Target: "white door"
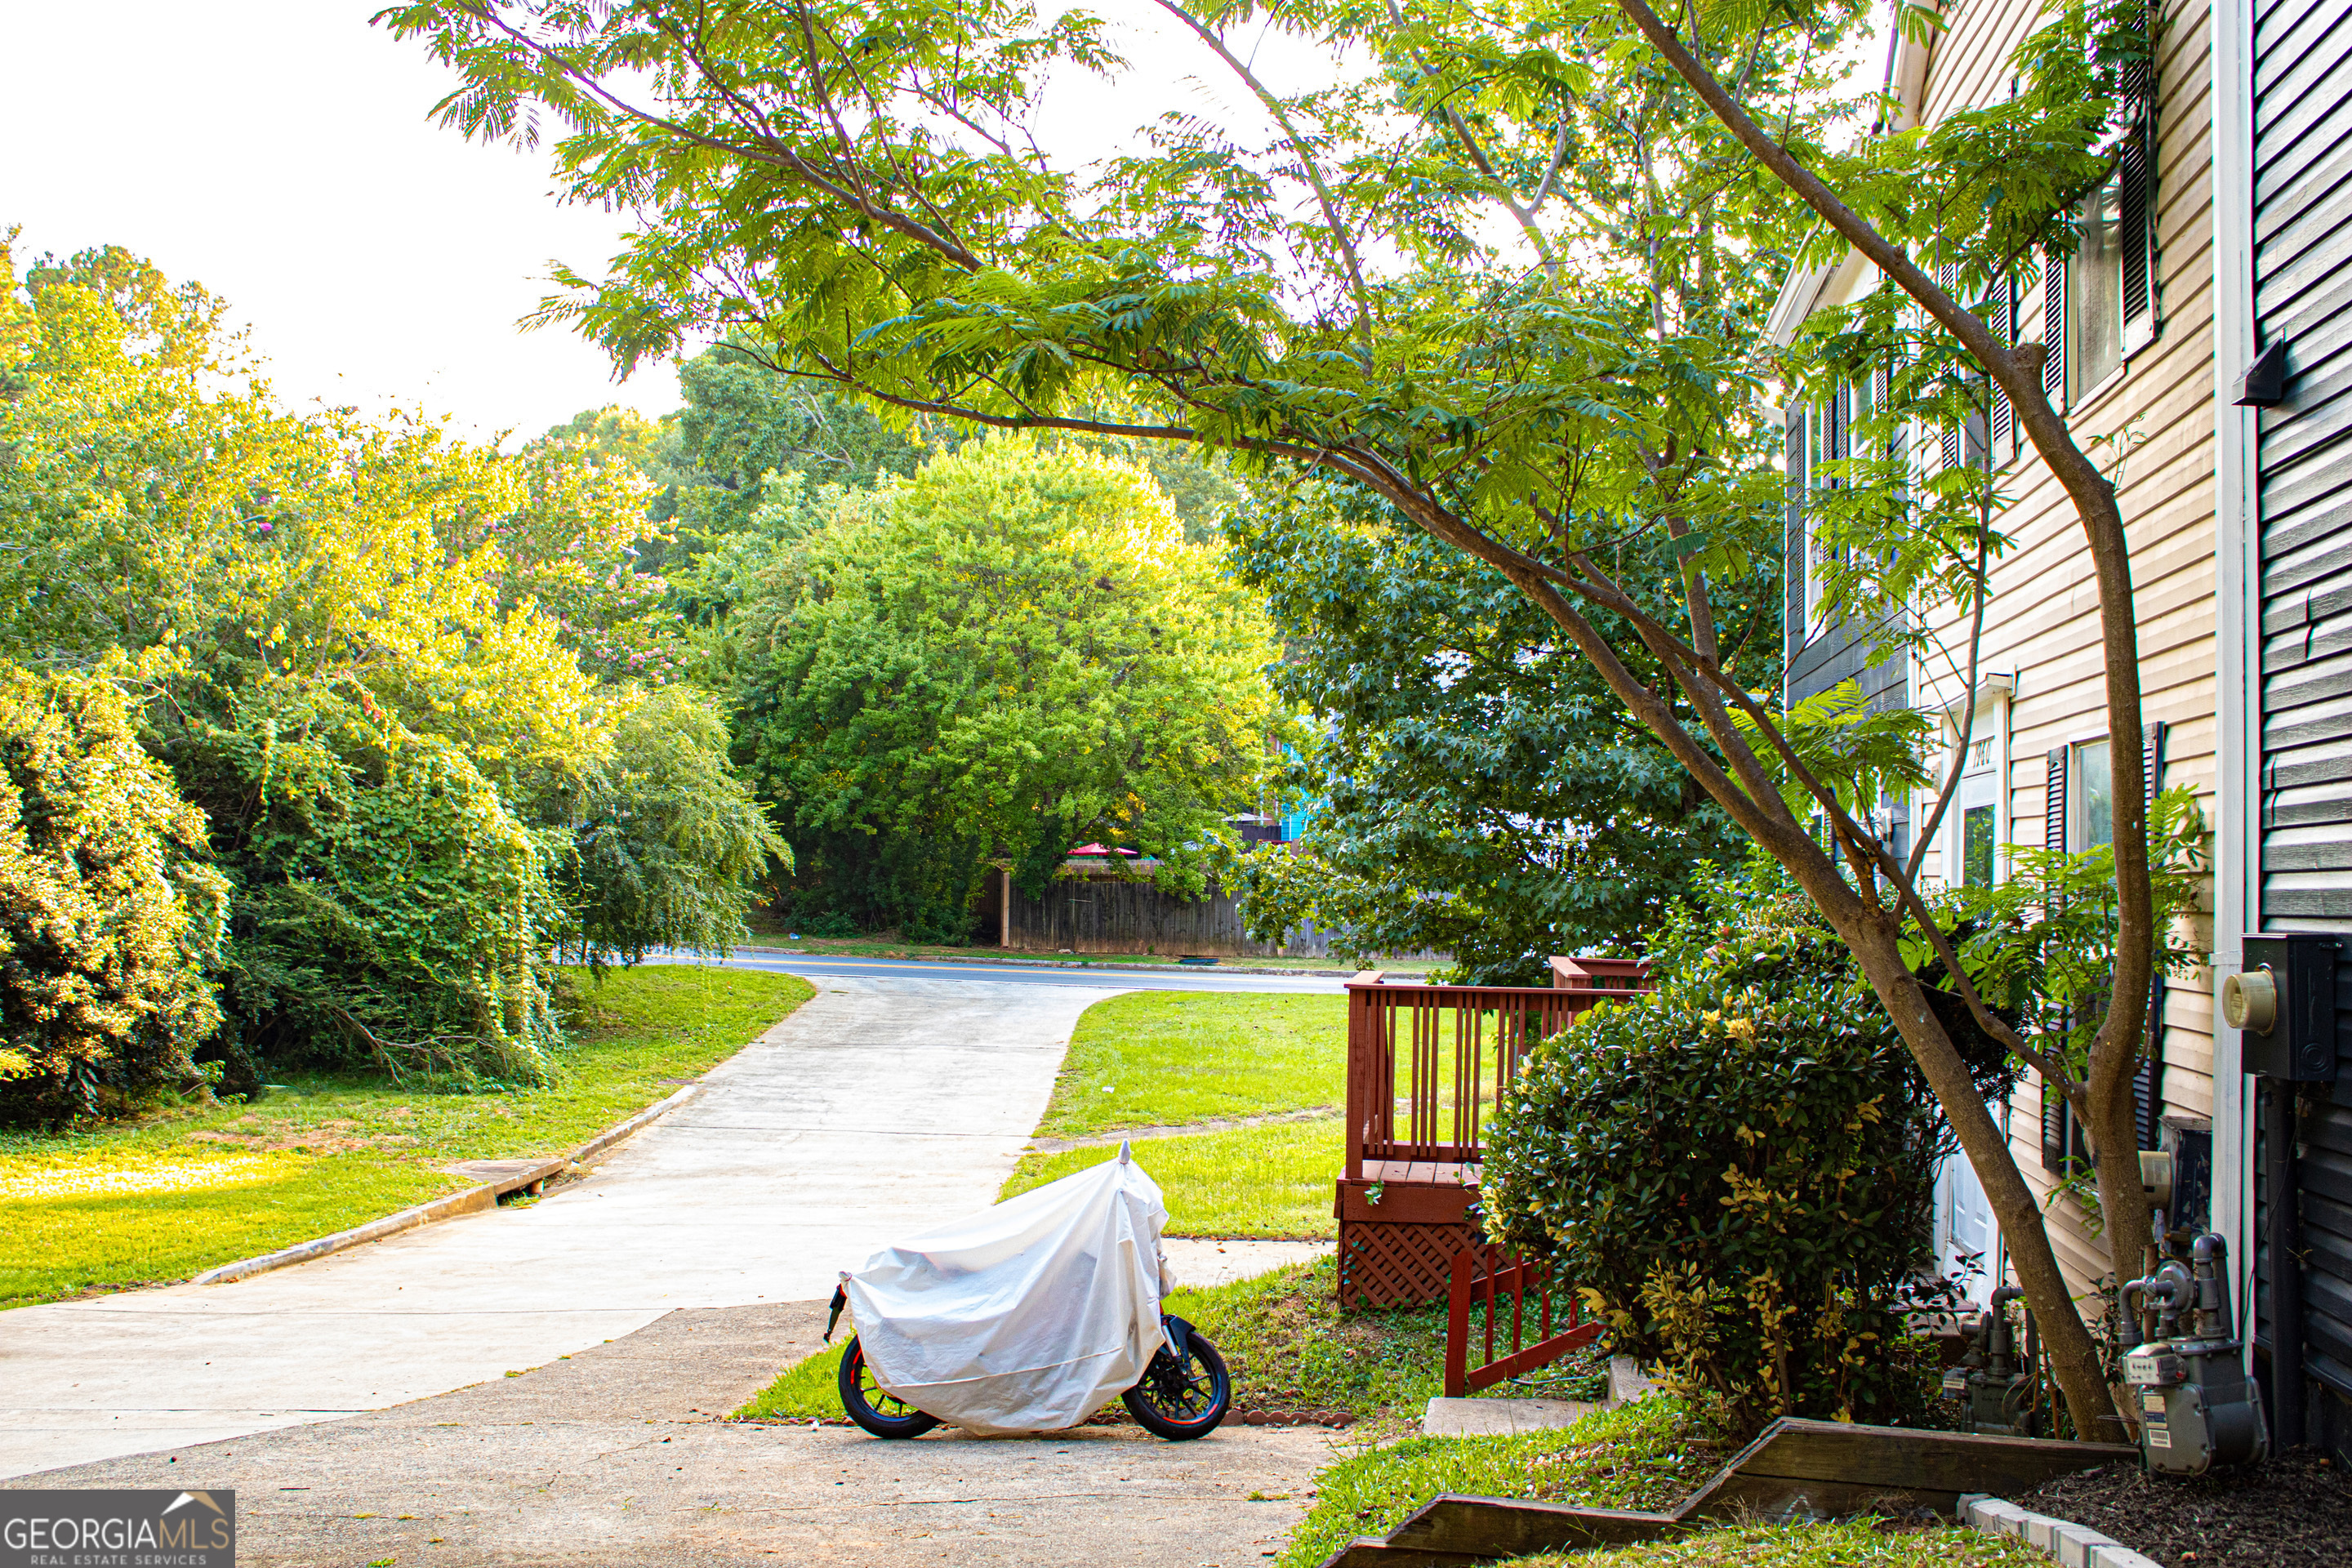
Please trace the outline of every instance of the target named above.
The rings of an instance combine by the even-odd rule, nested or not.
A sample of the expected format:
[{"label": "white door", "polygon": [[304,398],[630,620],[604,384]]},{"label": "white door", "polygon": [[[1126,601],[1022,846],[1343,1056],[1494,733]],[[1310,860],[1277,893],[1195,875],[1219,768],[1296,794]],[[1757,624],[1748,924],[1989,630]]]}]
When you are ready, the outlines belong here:
[{"label": "white door", "polygon": [[1969,1300],[1982,1308],[2000,1281],[2000,1265],[1998,1227],[1981,1183],[1964,1153],[1956,1151],[1938,1166],[1935,1195],[1936,1271],[1960,1285]]},{"label": "white door", "polygon": [[[1982,1185],[1964,1153],[1955,1152],[1938,1168],[1936,1194],[1935,1239],[1937,1271],[1964,1286],[1970,1300],[1982,1306],[2000,1281],[2001,1265],[1997,1225]],[[1964,776],[1946,831],[1943,865],[1948,883],[1988,886],[1999,879],[2000,773],[1992,763],[1993,746],[1987,744],[1970,761],[1978,765]]]}]

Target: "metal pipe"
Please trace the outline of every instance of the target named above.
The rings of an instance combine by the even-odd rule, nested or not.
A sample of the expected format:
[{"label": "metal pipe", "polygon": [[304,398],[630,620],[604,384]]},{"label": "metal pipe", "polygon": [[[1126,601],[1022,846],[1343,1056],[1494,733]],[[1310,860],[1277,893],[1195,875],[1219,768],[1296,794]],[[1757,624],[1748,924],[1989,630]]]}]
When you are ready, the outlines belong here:
[{"label": "metal pipe", "polygon": [[2234,1338],[2226,1241],[2218,1232],[2199,1237],[2192,1246],[2192,1273],[2197,1286],[2194,1335],[2201,1341],[2226,1342]]}]

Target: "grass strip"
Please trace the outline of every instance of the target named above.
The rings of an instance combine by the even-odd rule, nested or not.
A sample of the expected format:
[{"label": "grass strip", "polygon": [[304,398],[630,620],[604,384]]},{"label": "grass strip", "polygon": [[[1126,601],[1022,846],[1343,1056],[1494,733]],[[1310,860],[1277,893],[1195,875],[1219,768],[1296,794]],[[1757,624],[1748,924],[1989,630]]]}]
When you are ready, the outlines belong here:
[{"label": "grass strip", "polygon": [[1087,1009],[1076,1027],[1037,1136],[1075,1137],[1129,1127],[1167,1126],[1340,1105],[1345,1096],[1346,1001],[1344,996],[1145,992],[1110,998]]},{"label": "grass strip", "polygon": [[62,1133],[0,1133],[0,1308],[90,1291],[184,1279],[211,1267],[340,1231],[471,1184],[439,1167],[456,1161],[556,1155],[658,1100],[736,1052],[814,993],[803,980],[757,972],[663,965],[608,972],[601,985],[567,974],[560,999],[572,1039],[548,1088],[468,1096],[397,1089],[364,1074],[299,1074],[255,1104],[189,1104],[123,1122]]},{"label": "grass strip", "polygon": [[[1170,1215],[1168,1235],[1228,1237],[1328,1238],[1336,1233],[1332,1209],[1334,1178],[1344,1166],[1341,1119],[1277,1124],[1134,1142],[1134,1157],[1160,1186]],[[1000,1194],[999,1201],[1117,1157],[1116,1144],[1024,1155]]]},{"label": "grass strip", "polygon": [[1575,1554],[1545,1553],[1514,1560],[1513,1568],[2048,1568],[2052,1558],[2019,1541],[1960,1527],[1885,1530],[1869,1521],[1829,1524],[1725,1527],[1676,1540]]},{"label": "grass strip", "polygon": [[1678,1402],[1654,1398],[1586,1416],[1569,1427],[1497,1436],[1404,1438],[1341,1461],[1319,1474],[1315,1505],[1293,1533],[1276,1568],[1310,1568],[1358,1536],[1383,1535],[1439,1493],[1535,1499],[1622,1509],[1671,1509],[1706,1482],[1724,1462],[1721,1447],[1696,1437]]},{"label": "grass strip", "polygon": [[846,1420],[838,1390],[838,1368],[851,1333],[846,1321],[833,1343],[787,1367],[773,1383],[732,1414],[731,1419],[752,1421],[820,1419]]}]

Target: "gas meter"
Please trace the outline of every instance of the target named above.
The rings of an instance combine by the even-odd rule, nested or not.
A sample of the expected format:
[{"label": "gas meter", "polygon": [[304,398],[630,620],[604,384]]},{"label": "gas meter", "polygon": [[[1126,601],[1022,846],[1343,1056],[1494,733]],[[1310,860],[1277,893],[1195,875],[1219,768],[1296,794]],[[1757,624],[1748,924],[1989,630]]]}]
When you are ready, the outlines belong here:
[{"label": "gas meter", "polygon": [[2199,1237],[2185,1260],[2179,1256],[2177,1231],[2171,1239],[2172,1255],[2159,1260],[2151,1247],[2148,1274],[2123,1287],[2123,1309],[2138,1320],[2144,1342],[2125,1354],[2124,1373],[2140,1425],[2140,1440],[2147,1464],[2153,1470],[2190,1476],[2261,1458],[2268,1446],[2258,1388],[2243,1373],[2241,1342],[2235,1338],[2225,1241],[2217,1233]]},{"label": "gas meter", "polygon": [[1993,1293],[1988,1311],[1963,1330],[1967,1349],[1961,1363],[1945,1372],[1941,1387],[1945,1398],[1961,1406],[1965,1430],[1990,1435],[2036,1436],[2041,1423],[2032,1359],[2021,1369],[2015,1354],[2015,1338],[2005,1308],[2024,1294],[2017,1287],[2003,1287]]}]

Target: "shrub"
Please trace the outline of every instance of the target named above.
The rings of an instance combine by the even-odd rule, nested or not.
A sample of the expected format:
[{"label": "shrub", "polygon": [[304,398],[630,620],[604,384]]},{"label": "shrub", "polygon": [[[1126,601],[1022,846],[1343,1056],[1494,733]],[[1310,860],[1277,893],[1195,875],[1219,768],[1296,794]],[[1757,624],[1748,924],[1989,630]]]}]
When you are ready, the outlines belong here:
[{"label": "shrub", "polygon": [[1711,917],[1680,913],[1653,949],[1659,989],[1634,1005],[1602,1005],[1538,1048],[1496,1118],[1486,1163],[1487,1226],[1498,1238],[1552,1259],[1609,1327],[1613,1349],[1659,1365],[1664,1382],[1742,1436],[1783,1415],[1903,1424],[1925,1418],[1920,1345],[1906,1335],[1905,1310],[1924,1300],[1917,1279],[1928,1264],[1934,1169],[1952,1142],[1930,1092],[1846,950],[1795,897],[1751,889],[1743,901],[1720,900]]},{"label": "shrub", "polygon": [[191,1053],[214,1032],[221,1017],[205,972],[218,952],[226,881],[203,862],[206,824],[134,740],[121,692],[106,679],[8,669],[0,674],[0,760],[7,783],[0,816],[0,1121],[49,1121],[130,1109],[162,1089],[205,1078]]},{"label": "shrub", "polygon": [[247,1049],[268,1062],[366,1060],[398,1080],[413,1075],[460,1089],[545,1082],[562,1034],[547,1001],[547,935],[557,915],[550,875],[557,837],[523,823],[460,747],[439,736],[414,734],[321,690],[257,688],[234,698],[227,725],[199,730],[176,746],[183,786],[211,808],[216,851],[236,877],[225,991]]}]

